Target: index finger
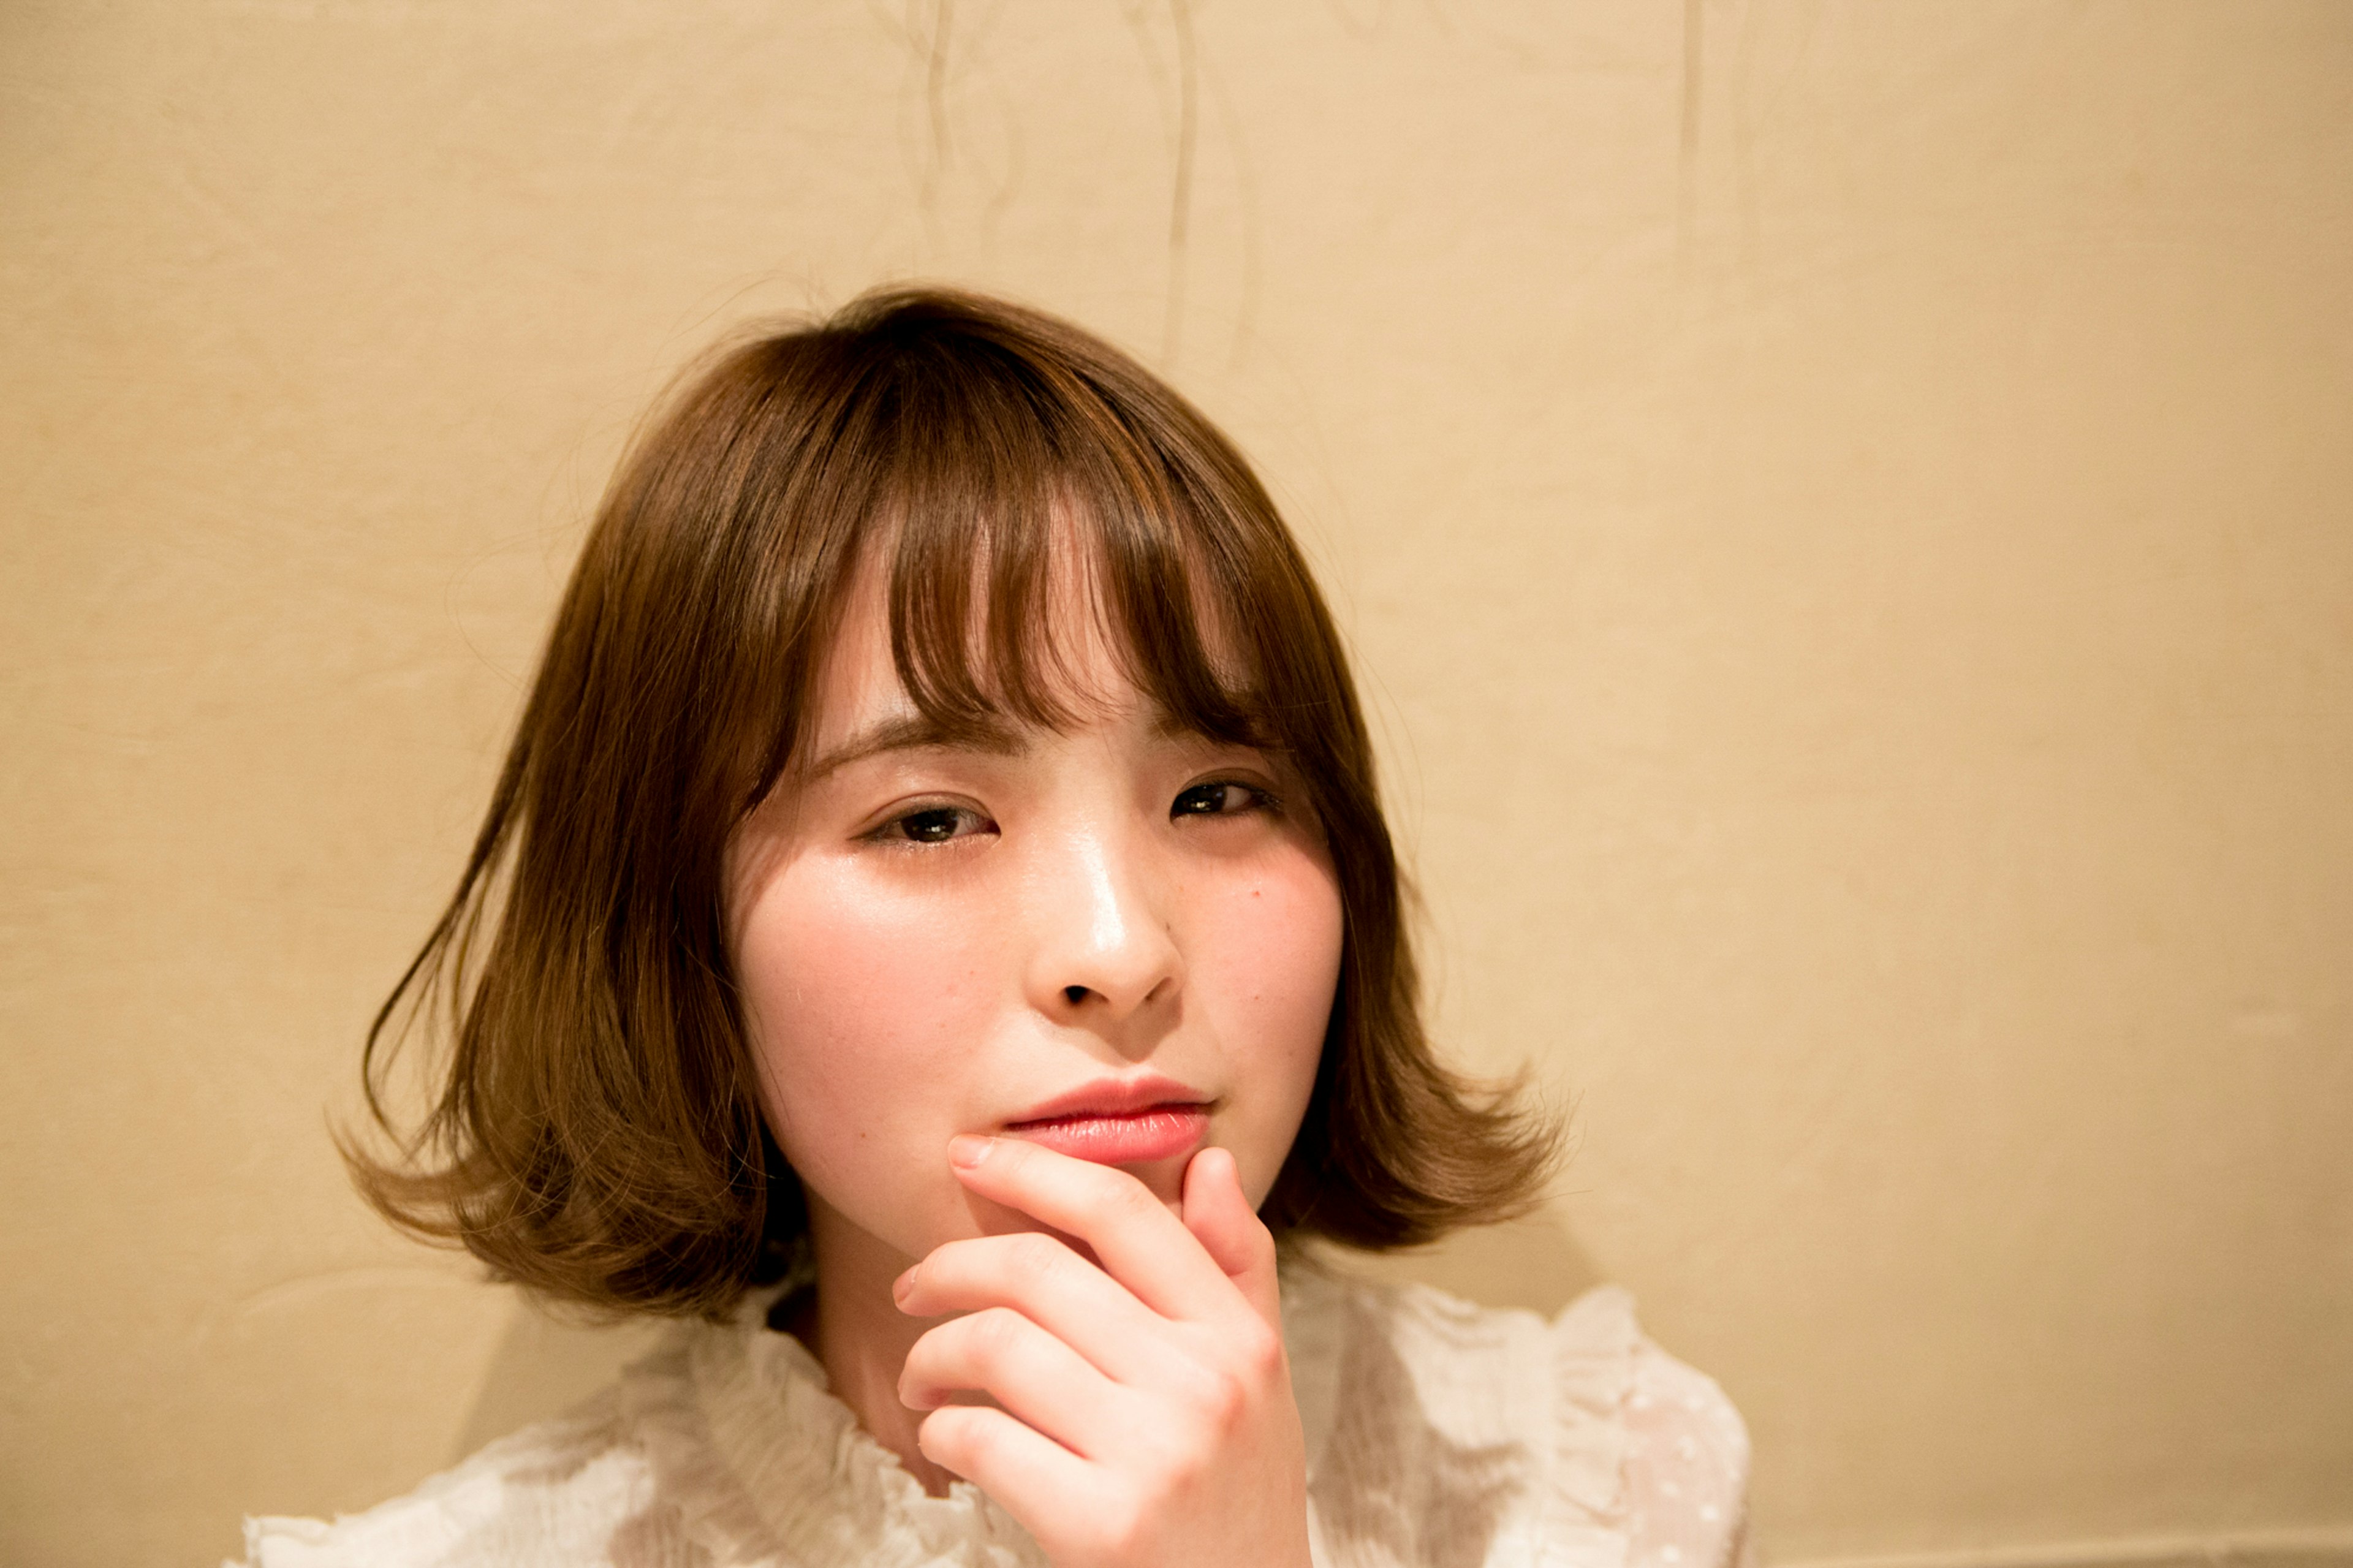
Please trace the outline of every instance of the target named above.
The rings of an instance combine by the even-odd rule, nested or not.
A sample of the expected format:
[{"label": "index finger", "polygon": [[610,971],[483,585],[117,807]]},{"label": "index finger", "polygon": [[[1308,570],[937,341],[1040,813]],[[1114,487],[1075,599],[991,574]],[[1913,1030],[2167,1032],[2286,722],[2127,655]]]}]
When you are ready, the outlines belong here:
[{"label": "index finger", "polygon": [[1013,1208],[1088,1244],[1106,1272],[1153,1310],[1167,1318],[1210,1321],[1250,1304],[1198,1239],[1142,1182],[1117,1168],[1075,1158],[1020,1139],[964,1134],[951,1141],[951,1159],[958,1177],[975,1193]]}]

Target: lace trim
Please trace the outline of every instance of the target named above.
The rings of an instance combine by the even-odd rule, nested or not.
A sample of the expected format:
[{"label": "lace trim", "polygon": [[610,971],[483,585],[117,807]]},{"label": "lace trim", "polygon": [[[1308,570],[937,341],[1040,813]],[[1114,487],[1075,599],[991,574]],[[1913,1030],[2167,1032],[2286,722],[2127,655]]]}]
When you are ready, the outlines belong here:
[{"label": "lace trim", "polygon": [[1561,1311],[1552,1323],[1558,1440],[1553,1458],[1554,1489],[1561,1501],[1597,1521],[1620,1520],[1623,1512],[1623,1473],[1628,1447],[1624,1411],[1633,1388],[1636,1353],[1643,1342],[1630,1295],[1617,1286],[1601,1286],[1587,1291]]},{"label": "lace trim", "polygon": [[678,1500],[698,1543],[725,1565],[786,1563],[809,1568],[1042,1568],[1044,1560],[1028,1533],[976,1488],[959,1480],[944,1498],[931,1498],[895,1457],[860,1427],[850,1408],[831,1394],[823,1368],[796,1338],[765,1328],[767,1310],[785,1288],[751,1294],[729,1326],[692,1329],[624,1375],[623,1400],[665,1494]]},{"label": "lace trim", "polygon": [[1625,1413],[1634,1384],[1637,1352],[1643,1343],[1630,1294],[1612,1285],[1590,1289],[1563,1310],[1552,1323],[1555,1412],[1548,1493],[1539,1509],[1535,1562],[1592,1568],[1622,1568],[1628,1560],[1630,1511],[1625,1473],[1630,1447]]},{"label": "lace trim", "polygon": [[691,1368],[696,1345],[717,1334],[732,1332],[698,1325],[682,1329],[656,1352],[624,1370],[617,1393],[625,1419],[654,1474],[657,1493],[676,1504],[691,1541],[717,1563],[750,1565],[781,1561],[779,1551],[740,1480],[721,1463],[697,1394]]},{"label": "lace trim", "polygon": [[1333,1568],[1445,1562],[1511,1568],[1565,1562],[1584,1568],[1626,1568],[1624,1403],[1641,1336],[1626,1293],[1608,1287],[1588,1292],[1550,1323],[1527,1311],[1486,1310],[1420,1286],[1394,1289],[1347,1282],[1340,1286],[1341,1392],[1323,1466],[1310,1479],[1318,1560]]}]

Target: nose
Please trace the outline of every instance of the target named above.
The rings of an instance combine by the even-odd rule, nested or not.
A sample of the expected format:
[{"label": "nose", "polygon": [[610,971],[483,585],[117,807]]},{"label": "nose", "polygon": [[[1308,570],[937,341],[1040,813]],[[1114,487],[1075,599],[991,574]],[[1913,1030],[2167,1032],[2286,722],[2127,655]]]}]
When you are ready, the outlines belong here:
[{"label": "nose", "polygon": [[1173,1001],[1184,980],[1180,950],[1170,926],[1166,879],[1153,862],[1149,849],[1110,831],[1075,833],[1042,869],[1034,896],[1035,939],[1028,979],[1031,1005],[1060,1023],[1117,1025]]}]

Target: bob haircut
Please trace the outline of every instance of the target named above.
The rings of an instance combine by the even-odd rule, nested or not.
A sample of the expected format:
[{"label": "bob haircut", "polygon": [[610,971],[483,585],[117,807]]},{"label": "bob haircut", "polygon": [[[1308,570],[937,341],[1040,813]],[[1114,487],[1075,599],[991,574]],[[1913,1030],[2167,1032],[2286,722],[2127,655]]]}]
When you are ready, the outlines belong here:
[{"label": "bob haircut", "polygon": [[[742,342],[688,380],[625,458],[585,544],[457,892],[371,1027],[363,1069],[371,1113],[396,1145],[385,1158],[342,1142],[363,1194],[406,1231],[470,1248],[496,1275],[562,1301],[643,1311],[720,1315],[806,1230],[800,1187],[765,1127],[726,935],[724,858],[736,826],[797,763],[813,729],[815,682],[862,563],[884,567],[896,672],[923,717],[952,733],[997,715],[1060,725],[1047,588],[1059,539],[1090,553],[1096,607],[1130,680],[1176,721],[1212,738],[1267,749],[1290,771],[1331,851],[1345,915],[1338,986],[1308,1110],[1261,1214],[1278,1237],[1318,1236],[1369,1250],[1410,1246],[1525,1208],[1553,1164],[1556,1126],[1440,1066],[1422,1030],[1399,869],[1377,794],[1366,730],[1335,627],[1269,496],[1234,447],[1193,407],[1118,350],[1048,315],[964,293],[906,289],[867,295],[823,323]],[[421,1122],[403,1135],[385,1107],[386,1076],[401,1039],[422,1016],[446,1029],[446,1076]]]}]

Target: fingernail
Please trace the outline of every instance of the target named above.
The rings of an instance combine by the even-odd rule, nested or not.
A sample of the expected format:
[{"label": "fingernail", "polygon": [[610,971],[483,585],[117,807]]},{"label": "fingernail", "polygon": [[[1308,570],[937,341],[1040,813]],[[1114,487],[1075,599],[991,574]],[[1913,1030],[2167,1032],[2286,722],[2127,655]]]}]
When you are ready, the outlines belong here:
[{"label": "fingernail", "polygon": [[987,1159],[996,1142],[996,1139],[968,1134],[959,1134],[951,1140],[949,1149],[952,1163],[962,1168],[976,1167]]},{"label": "fingernail", "polygon": [[895,1279],[892,1289],[895,1304],[902,1305],[911,1291],[915,1269],[912,1268]]}]

